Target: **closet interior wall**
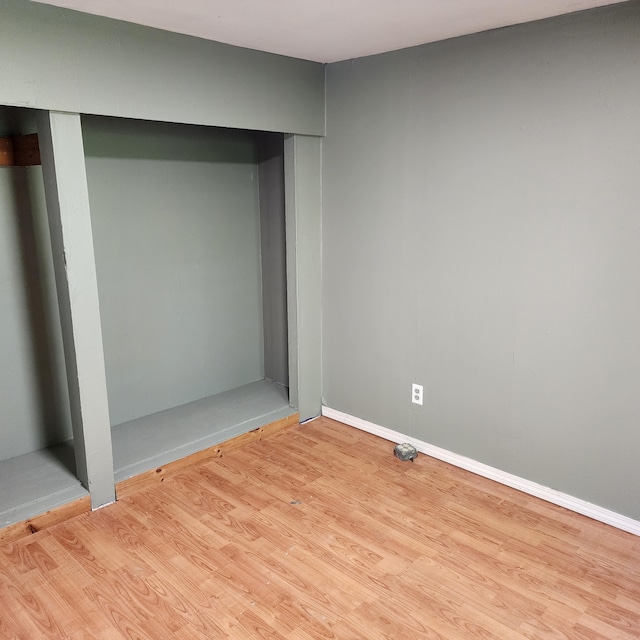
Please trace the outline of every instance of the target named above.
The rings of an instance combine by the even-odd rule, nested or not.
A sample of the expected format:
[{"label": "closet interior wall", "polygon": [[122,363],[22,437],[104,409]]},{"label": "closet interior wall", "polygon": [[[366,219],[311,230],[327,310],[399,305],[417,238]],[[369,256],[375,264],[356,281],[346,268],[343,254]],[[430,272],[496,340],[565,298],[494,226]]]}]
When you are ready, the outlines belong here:
[{"label": "closet interior wall", "polygon": [[260,255],[258,190],[253,143],[250,135],[217,129],[107,118],[83,117],[83,130],[97,270],[111,422],[115,425],[232,389],[264,377],[260,288]]},{"label": "closet interior wall", "polygon": [[260,132],[255,135],[258,160],[260,224],[261,234],[262,284],[265,377],[285,387],[289,387],[287,300],[285,200],[284,187],[284,139],[283,134]]}]

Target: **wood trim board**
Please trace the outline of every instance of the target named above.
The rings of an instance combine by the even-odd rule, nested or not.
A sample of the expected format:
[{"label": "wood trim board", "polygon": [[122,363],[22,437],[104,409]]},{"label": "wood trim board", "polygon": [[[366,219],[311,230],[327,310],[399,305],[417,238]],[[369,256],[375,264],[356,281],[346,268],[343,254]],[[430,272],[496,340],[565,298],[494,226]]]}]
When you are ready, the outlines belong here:
[{"label": "wood trim board", "polygon": [[41,164],[38,133],[24,135],[0,137],[0,166],[4,167],[17,166],[32,166]]}]

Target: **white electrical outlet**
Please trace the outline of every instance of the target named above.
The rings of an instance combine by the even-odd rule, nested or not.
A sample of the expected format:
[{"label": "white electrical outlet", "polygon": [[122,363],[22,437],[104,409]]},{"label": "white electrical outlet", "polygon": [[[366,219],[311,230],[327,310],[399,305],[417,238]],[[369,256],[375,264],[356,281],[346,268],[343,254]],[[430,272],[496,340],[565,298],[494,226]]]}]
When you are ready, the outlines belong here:
[{"label": "white electrical outlet", "polygon": [[419,405],[423,405],[423,386],[416,384],[412,384],[412,402]]}]

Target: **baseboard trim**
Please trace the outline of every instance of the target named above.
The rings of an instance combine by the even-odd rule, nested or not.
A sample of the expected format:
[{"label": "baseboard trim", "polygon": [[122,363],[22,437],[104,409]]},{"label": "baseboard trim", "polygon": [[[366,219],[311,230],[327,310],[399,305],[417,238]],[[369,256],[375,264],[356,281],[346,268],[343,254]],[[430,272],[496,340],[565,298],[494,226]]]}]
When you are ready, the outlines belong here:
[{"label": "baseboard trim", "polygon": [[406,442],[411,444],[420,452],[476,474],[531,495],[640,537],[640,522],[625,516],[588,502],[492,467],[469,458],[451,452],[387,428],[330,408],[323,406],[321,415],[341,422],[395,443]]}]

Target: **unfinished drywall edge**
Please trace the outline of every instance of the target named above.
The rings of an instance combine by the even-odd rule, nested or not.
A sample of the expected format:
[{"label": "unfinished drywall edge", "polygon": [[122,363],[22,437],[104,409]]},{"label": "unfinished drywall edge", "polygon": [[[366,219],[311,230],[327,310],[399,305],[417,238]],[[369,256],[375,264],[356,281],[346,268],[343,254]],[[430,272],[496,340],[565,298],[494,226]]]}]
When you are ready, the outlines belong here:
[{"label": "unfinished drywall edge", "polygon": [[79,114],[46,112],[40,115],[39,130],[45,191],[62,328],[71,410],[77,473],[81,482],[90,492],[92,509],[115,501],[115,492],[111,436],[94,252],[81,125]]},{"label": "unfinished drywall edge", "polygon": [[90,114],[247,129],[324,135],[324,68],[321,64],[247,49],[23,0],[0,0],[0,104]]},{"label": "unfinished drywall edge", "polygon": [[285,202],[287,269],[287,301],[288,311],[290,404],[299,410],[301,423],[321,414],[321,223],[322,205],[321,182],[321,138],[306,136],[293,135],[285,137],[284,153],[285,167]]},{"label": "unfinished drywall edge", "polygon": [[420,452],[457,467],[497,482],[603,523],[635,535],[640,536],[640,522],[623,515],[556,490],[552,489],[441,448],[401,433],[328,407],[322,406],[322,415],[395,443],[410,443]]}]

